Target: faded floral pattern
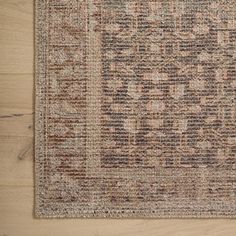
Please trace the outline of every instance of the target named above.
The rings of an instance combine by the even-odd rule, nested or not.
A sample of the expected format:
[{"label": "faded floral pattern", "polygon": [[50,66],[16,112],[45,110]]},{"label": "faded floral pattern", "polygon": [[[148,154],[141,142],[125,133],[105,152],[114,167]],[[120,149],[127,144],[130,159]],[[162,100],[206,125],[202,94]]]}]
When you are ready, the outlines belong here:
[{"label": "faded floral pattern", "polygon": [[38,62],[36,128],[36,212],[37,216],[56,217],[231,217],[236,215],[236,102],[236,4],[235,0],[61,0],[42,1],[38,2]]}]

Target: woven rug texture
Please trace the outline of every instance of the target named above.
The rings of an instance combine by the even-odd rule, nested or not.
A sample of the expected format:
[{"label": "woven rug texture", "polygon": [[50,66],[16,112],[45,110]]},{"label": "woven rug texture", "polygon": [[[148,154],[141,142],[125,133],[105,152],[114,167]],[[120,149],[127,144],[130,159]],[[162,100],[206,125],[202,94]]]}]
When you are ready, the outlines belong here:
[{"label": "woven rug texture", "polygon": [[35,143],[35,216],[40,217],[143,218],[207,218],[214,217],[231,218],[236,216],[236,0],[40,0],[36,0],[35,43],[36,57]]}]

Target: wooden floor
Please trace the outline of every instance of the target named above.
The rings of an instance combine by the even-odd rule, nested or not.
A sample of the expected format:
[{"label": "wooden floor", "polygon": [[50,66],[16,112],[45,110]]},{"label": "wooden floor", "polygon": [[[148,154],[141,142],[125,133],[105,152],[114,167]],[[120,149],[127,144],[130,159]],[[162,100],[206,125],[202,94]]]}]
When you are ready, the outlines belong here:
[{"label": "wooden floor", "polygon": [[34,219],[32,212],[33,206],[33,117],[34,113],[33,104],[33,83],[34,79],[33,60],[33,0],[0,0],[0,156],[1,160],[0,169],[0,236],[48,236],[53,235],[100,236],[162,236],[210,236],[236,236],[236,220],[230,220],[138,220],[83,220],[79,219],[57,220],[42,220]]}]

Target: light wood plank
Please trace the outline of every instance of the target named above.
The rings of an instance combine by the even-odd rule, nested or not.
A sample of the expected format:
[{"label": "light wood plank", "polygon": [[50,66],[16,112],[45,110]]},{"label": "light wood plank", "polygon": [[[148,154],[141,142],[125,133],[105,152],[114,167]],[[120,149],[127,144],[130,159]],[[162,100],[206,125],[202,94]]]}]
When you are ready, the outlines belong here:
[{"label": "light wood plank", "polygon": [[11,136],[19,136],[32,137],[33,135],[32,129],[33,123],[33,74],[0,74],[0,131],[0,135],[8,137]]},{"label": "light wood plank", "polygon": [[0,74],[0,111],[4,108],[13,109],[32,110],[33,108],[33,91],[34,75],[32,74]]},{"label": "light wood plank", "polygon": [[77,235],[86,236],[165,236],[198,236],[202,235],[207,236],[220,236],[224,235],[231,236],[235,236],[236,228],[235,221],[231,220],[148,220],[131,220],[81,219],[69,219],[71,220],[55,219],[48,220],[42,219],[35,219],[32,217],[33,193],[33,187],[14,187],[6,186],[4,187],[0,187],[0,235],[19,236],[30,236],[55,235],[59,236],[62,235],[73,236]]},{"label": "light wood plank", "polygon": [[34,62],[33,57],[33,31],[34,33],[33,26],[33,0],[0,0],[0,56],[0,73],[33,73],[33,66]]},{"label": "light wood plank", "polygon": [[32,137],[33,135],[32,129],[33,125],[33,113],[32,109],[23,109],[1,108],[0,111],[0,136],[11,137],[9,136],[26,137]]},{"label": "light wood plank", "polygon": [[1,160],[0,171],[0,186],[33,186],[33,137],[14,137],[0,136],[0,156]]}]

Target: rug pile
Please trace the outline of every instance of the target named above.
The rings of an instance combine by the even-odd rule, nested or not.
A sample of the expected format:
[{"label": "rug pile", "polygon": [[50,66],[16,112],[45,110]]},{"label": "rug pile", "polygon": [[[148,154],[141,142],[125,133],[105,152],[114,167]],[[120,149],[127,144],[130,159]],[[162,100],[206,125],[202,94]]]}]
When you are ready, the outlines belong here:
[{"label": "rug pile", "polygon": [[225,217],[236,217],[236,108],[235,104],[236,92],[236,0],[230,0],[118,0],[36,0],[36,57],[35,150],[35,216],[40,217],[106,217],[110,218]]}]

